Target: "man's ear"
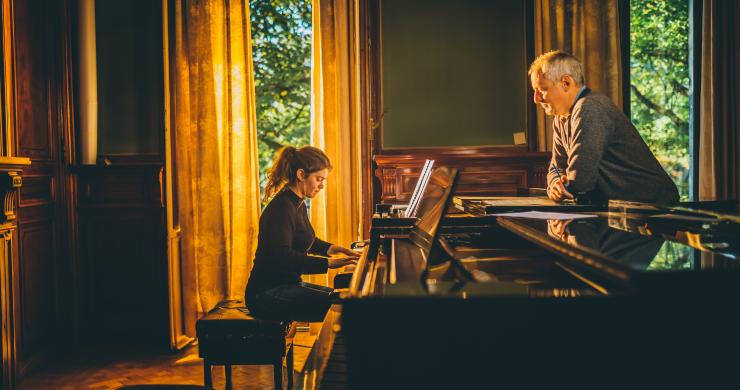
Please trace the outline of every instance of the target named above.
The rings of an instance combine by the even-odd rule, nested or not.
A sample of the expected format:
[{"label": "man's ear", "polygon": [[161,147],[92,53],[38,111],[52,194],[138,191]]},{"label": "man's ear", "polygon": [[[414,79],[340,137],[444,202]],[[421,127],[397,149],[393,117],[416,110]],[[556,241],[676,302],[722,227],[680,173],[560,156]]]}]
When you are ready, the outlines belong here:
[{"label": "man's ear", "polygon": [[563,90],[567,92],[569,89],[575,86],[575,82],[573,78],[569,75],[566,75],[562,76],[561,81],[563,86]]}]

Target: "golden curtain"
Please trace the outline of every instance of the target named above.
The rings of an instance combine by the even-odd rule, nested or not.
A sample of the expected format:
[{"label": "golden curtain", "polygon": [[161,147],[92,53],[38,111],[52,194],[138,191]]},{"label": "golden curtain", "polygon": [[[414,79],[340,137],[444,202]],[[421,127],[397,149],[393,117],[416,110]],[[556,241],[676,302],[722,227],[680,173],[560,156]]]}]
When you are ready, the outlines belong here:
[{"label": "golden curtain", "polygon": [[699,200],[724,200],[740,198],[740,122],[738,102],[740,97],[740,83],[737,76],[740,69],[740,50],[740,29],[735,25],[740,18],[740,9],[735,0],[703,0],[702,35],[702,52],[700,106],[699,175]]},{"label": "golden curtain", "polygon": [[[618,0],[535,0],[534,32],[535,56],[554,50],[564,50],[574,55],[583,62],[586,82],[589,88],[609,96],[619,107],[623,106]],[[551,118],[546,118],[544,111],[538,107],[537,113],[538,135],[538,151],[552,150],[552,133]]]},{"label": "golden curtain", "polygon": [[311,219],[317,235],[332,243],[345,246],[359,238],[362,218],[360,205],[361,195],[360,141],[358,84],[359,54],[357,50],[357,0],[312,0],[313,17],[312,68],[312,143],[326,152],[332,162],[333,168],[325,189],[311,203]]},{"label": "golden curtain", "polygon": [[181,256],[184,326],[186,333],[194,335],[194,324],[198,314],[207,311],[222,299],[242,299],[255,248],[260,206],[257,154],[256,121],[249,10],[248,0],[216,0],[206,1],[187,0],[175,2],[173,30],[170,37],[174,50],[171,68],[171,82],[176,182],[179,221],[182,233]]}]

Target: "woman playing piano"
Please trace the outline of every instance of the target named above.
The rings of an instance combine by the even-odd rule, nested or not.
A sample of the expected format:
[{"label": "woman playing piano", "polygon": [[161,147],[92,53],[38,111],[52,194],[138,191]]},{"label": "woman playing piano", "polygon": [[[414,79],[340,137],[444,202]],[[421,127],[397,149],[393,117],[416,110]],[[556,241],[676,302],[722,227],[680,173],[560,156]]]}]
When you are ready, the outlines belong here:
[{"label": "woman playing piano", "polygon": [[[327,268],[338,268],[355,262],[359,254],[349,249],[320,240],[316,236],[308,218],[305,199],[315,197],[323,187],[331,165],[325,153],[317,148],[308,146],[297,149],[291,146],[285,146],[279,150],[269,172],[264,199],[269,202],[261,214],[259,225],[258,242],[253,268],[245,292],[245,303],[255,317],[283,320],[322,321],[332,301],[332,288],[302,282],[300,276],[306,274],[319,274],[327,272]],[[333,255],[343,255],[339,258],[327,257]]]}]

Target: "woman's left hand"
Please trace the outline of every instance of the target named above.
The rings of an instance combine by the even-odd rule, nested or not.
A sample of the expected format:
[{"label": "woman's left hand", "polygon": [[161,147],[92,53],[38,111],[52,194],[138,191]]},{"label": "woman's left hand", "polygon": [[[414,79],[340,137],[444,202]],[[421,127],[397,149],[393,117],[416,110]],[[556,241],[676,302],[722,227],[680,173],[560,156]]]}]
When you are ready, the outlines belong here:
[{"label": "woman's left hand", "polygon": [[350,257],[359,258],[361,254],[361,253],[354,251],[353,250],[336,245],[331,245],[327,252],[328,256],[337,255],[345,255]]}]

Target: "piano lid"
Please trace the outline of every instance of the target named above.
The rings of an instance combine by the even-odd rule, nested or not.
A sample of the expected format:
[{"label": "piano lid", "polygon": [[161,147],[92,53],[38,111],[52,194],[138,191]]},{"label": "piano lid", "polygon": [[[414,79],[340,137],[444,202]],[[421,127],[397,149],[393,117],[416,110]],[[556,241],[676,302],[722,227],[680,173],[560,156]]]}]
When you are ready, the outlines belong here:
[{"label": "piano lid", "polygon": [[[710,251],[710,244],[700,248],[704,253],[694,254],[696,247],[680,240],[681,235],[671,236],[646,229],[641,231],[619,228],[605,215],[597,218],[559,221],[555,220],[537,220],[505,217],[498,220],[500,224],[518,234],[558,253],[570,260],[622,279],[629,279],[654,274],[673,274],[712,269],[733,269],[740,270],[740,260],[737,260],[737,249],[729,242],[716,242]],[[707,237],[727,237],[718,233]]]}]

